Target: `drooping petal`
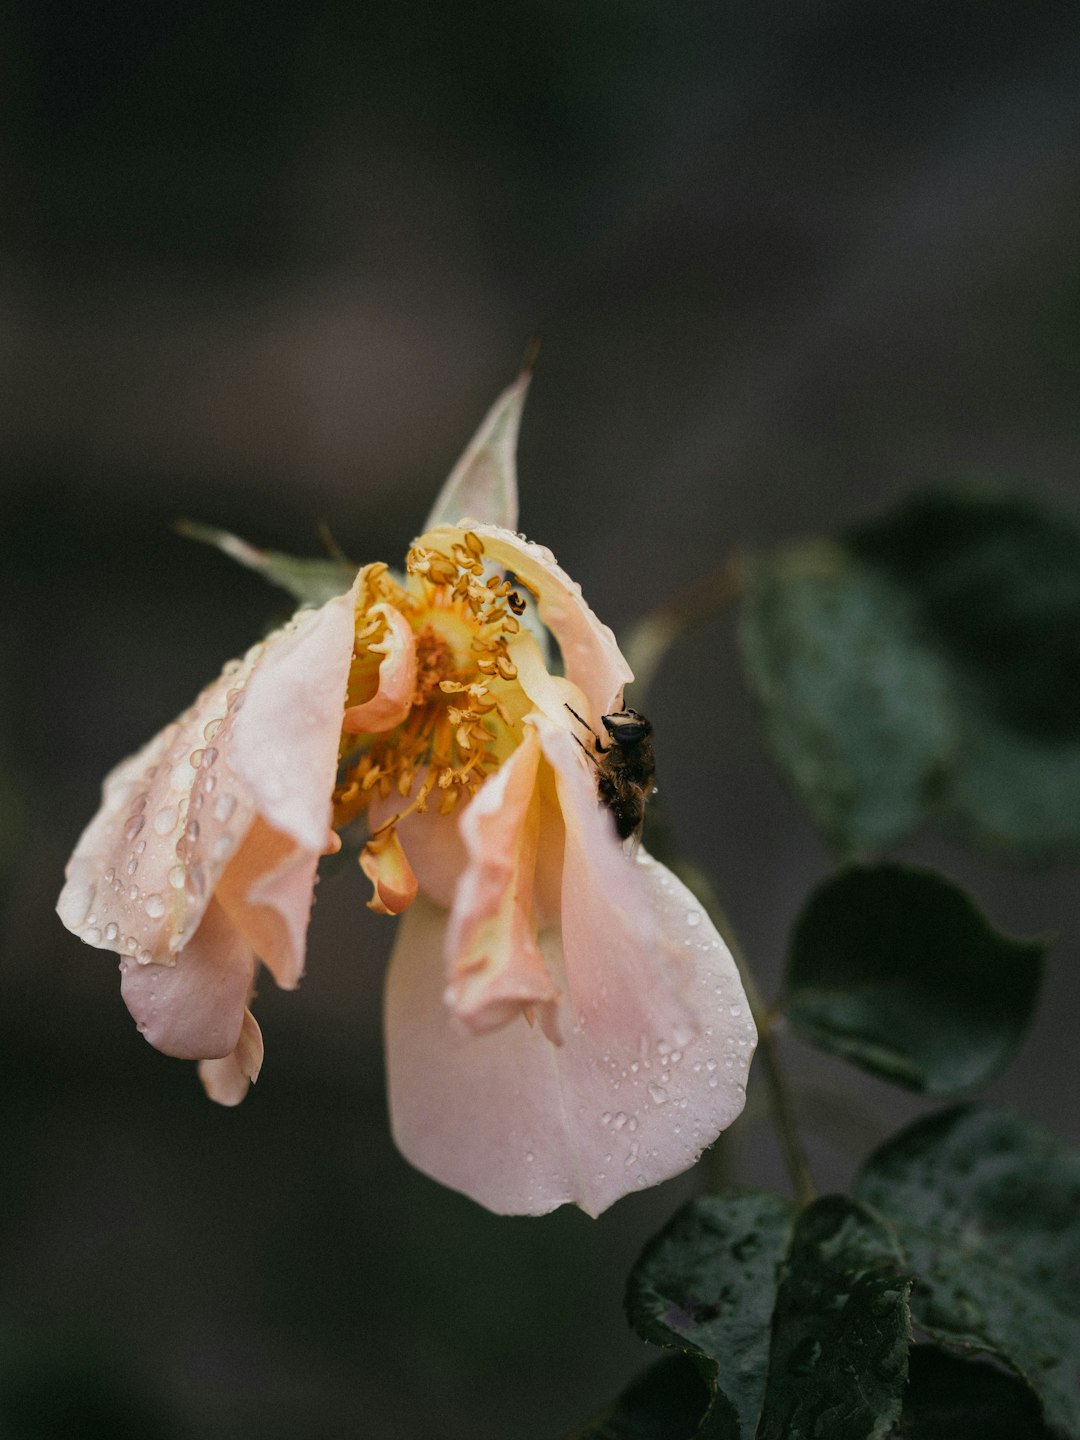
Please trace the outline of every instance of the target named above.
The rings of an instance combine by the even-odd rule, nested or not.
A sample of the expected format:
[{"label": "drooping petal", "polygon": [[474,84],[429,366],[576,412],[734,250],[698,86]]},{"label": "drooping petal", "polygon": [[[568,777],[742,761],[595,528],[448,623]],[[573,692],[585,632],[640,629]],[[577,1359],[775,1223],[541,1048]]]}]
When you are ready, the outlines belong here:
[{"label": "drooping petal", "polygon": [[340,726],[346,733],[383,732],[401,724],[408,716],[416,687],[417,669],[415,636],[407,620],[395,607],[385,603],[371,605],[368,614],[380,614],[386,623],[386,636],[369,648],[383,656],[378,668],[378,687],[375,694],[363,703],[347,707]]},{"label": "drooping petal", "polygon": [[[411,812],[396,824],[398,837],[421,890],[439,904],[449,908],[466,862],[466,854],[458,823],[461,812],[454,811],[443,815],[436,806],[430,806],[423,813]],[[410,805],[421,782],[418,778],[404,798],[393,792],[387,797],[376,797],[369,812],[369,827],[373,833]]]},{"label": "drooping petal", "polygon": [[[542,1214],[570,1201],[595,1216],[626,1192],[656,1183],[686,1169],[740,1111],[755,1031],[731,959],[697,902],[676,878],[645,854],[627,860],[656,914],[658,932],[672,944],[685,934],[694,950],[684,998],[696,1013],[697,1031],[648,1025],[621,1035],[576,1011],[571,996],[563,999],[564,1044],[556,1046],[522,1017],[479,1037],[448,1024],[439,965],[448,916],[421,896],[401,922],[387,981],[386,1038],[391,1119],[397,1145],[414,1166],[499,1213]],[[546,965],[558,983],[566,984],[557,931],[541,935]],[[649,957],[641,953],[636,963],[649,967]]]},{"label": "drooping petal", "polygon": [[164,1053],[182,1059],[218,1058],[229,1055],[238,1045],[256,962],[251,948],[216,901],[211,901],[193,938],[177,953],[174,964],[139,963],[134,957],[125,954],[120,961],[122,995],[138,1027],[150,1044]]},{"label": "drooping petal", "polygon": [[480,790],[461,816],[460,827],[469,860],[455,894],[446,940],[448,983],[444,999],[456,1017],[477,1034],[501,1026],[523,1013],[536,1015],[549,1038],[558,1038],[556,1014],[558,994],[537,945],[533,915],[533,893],[539,835],[540,807],[536,792],[540,748],[534,727],[527,726],[522,744]]},{"label": "drooping petal", "polygon": [[301,611],[286,629],[271,637],[245,688],[242,712],[234,734],[228,763],[250,787],[257,810],[273,828],[293,838],[299,846],[318,855],[322,851],[331,812],[331,793],[335,777],[345,690],[352,653],[356,587],[314,611]]},{"label": "drooping petal", "polygon": [[[582,597],[580,587],[560,567],[549,550],[519,537],[509,530],[478,524],[473,531],[482,540],[486,559],[511,571],[535,597],[540,618],[558,642],[563,658],[567,678],[586,696],[595,718],[620,707],[623,686],[634,678],[610,629],[599,620]],[[464,530],[446,527],[430,530],[419,538],[416,545],[448,551],[455,543],[461,543]]]},{"label": "drooping petal", "polygon": [[518,522],[518,496],[516,466],[517,437],[531,373],[527,368],[497,399],[441,489],[425,524],[425,530],[444,525],[456,525],[466,516],[513,531]]},{"label": "drooping petal", "polygon": [[67,869],[67,882],[57,907],[63,922],[89,944],[167,966],[194,935],[222,875],[259,813],[295,844],[316,856],[325,846],[345,684],[352,644],[353,592],[312,611],[301,611],[289,624],[225,668],[188,711],[108,776],[101,809],[81,836]]},{"label": "drooping petal", "polygon": [[377,913],[393,916],[402,913],[414,901],[418,888],[418,881],[406,855],[396,830],[393,826],[370,839],[361,852],[360,867],[373,885],[374,893],[367,905]]},{"label": "drooping petal", "polygon": [[[699,951],[701,907],[693,905],[693,920],[666,930],[656,896],[618,837],[611,814],[598,801],[595,775],[570,732],[539,717],[536,722],[545,756],[553,769],[564,829],[564,843],[561,900],[562,941],[569,985],[577,1009],[599,1033],[622,1042],[629,1035],[661,1038],[697,1025],[696,999],[690,999]],[[725,960],[738,986],[733,964],[724,949]],[[719,938],[708,923],[708,939]]]},{"label": "drooping petal", "polygon": [[295,988],[303,974],[307,931],[313,900],[319,856],[274,829],[258,816],[216,885],[215,898],[282,988]]},{"label": "drooping petal", "polygon": [[246,1009],[239,1039],[233,1051],[223,1058],[200,1060],[198,1067],[199,1077],[209,1098],[224,1106],[234,1107],[244,1099],[251,1084],[255,1083],[261,1070],[264,1051],[261,1031],[251,1011]]}]

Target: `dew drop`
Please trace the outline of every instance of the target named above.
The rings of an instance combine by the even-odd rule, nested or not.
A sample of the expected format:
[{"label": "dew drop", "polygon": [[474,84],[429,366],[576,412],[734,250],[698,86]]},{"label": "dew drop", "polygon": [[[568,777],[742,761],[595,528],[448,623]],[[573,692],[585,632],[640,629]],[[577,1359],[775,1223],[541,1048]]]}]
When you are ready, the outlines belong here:
[{"label": "dew drop", "polygon": [[215,841],[211,853],[212,860],[219,861],[225,859],[232,851],[235,843],[232,835],[223,832]]},{"label": "dew drop", "polygon": [[668,1098],[667,1093],[661,1086],[655,1085],[649,1085],[649,1094],[654,1103],[659,1106],[665,1104]]},{"label": "dew drop", "polygon": [[130,953],[134,953],[138,947],[136,939],[132,936],[125,937],[125,947]]},{"label": "dew drop", "polygon": [[95,926],[90,926],[82,932],[82,939],[89,945],[94,946],[100,944],[102,937],[101,931]]},{"label": "dew drop", "polygon": [[718,1062],[713,1058],[706,1059],[706,1069],[711,1073],[715,1071],[718,1067]]},{"label": "dew drop", "polygon": [[144,902],[144,908],[147,914],[152,918],[159,918],[164,915],[166,907],[163,899],[160,894],[152,894],[147,896]]},{"label": "dew drop", "polygon": [[634,1164],[637,1159],[640,1147],[638,1141],[633,1141],[630,1145],[627,1155],[624,1161],[624,1165],[628,1167]]},{"label": "dew drop", "polygon": [[176,826],[178,819],[178,814],[176,808],[171,806],[165,806],[159,810],[154,818],[153,827],[156,833],[161,836],[169,834]]},{"label": "dew drop", "polygon": [[129,877],[134,876],[138,868],[138,860],[132,855],[126,867],[126,872]]},{"label": "dew drop", "polygon": [[236,806],[236,799],[231,795],[223,793],[218,799],[214,807],[214,818],[221,823],[225,823],[231,818]]},{"label": "dew drop", "polygon": [[183,838],[192,845],[199,839],[200,828],[197,821],[191,820],[187,824],[183,833]]},{"label": "dew drop", "polygon": [[106,928],[104,934],[106,940],[110,942],[117,940],[119,931],[116,923],[110,923]]},{"label": "dew drop", "polygon": [[601,1122],[604,1126],[608,1126],[611,1122],[612,1118],[611,1112],[604,1111],[601,1117]]},{"label": "dew drop", "polygon": [[136,956],[137,963],[141,965],[148,965],[152,960],[152,955],[150,951],[144,948],[139,950]]},{"label": "dew drop", "polygon": [[214,739],[221,727],[222,722],[220,718],[211,719],[204,727],[203,732],[204,739],[208,742]]},{"label": "dew drop", "polygon": [[198,769],[201,765],[204,759],[205,751],[201,748],[197,748],[190,753],[189,762],[194,769]]},{"label": "dew drop", "polygon": [[129,841],[134,841],[145,824],[144,818],[141,814],[131,815],[124,828],[124,838]]},{"label": "dew drop", "polygon": [[742,1009],[741,1005],[733,1004],[729,1008],[729,1012],[732,1018],[737,1018],[742,1015]]},{"label": "dew drop", "polygon": [[677,1048],[684,1049],[691,1042],[694,1037],[694,1031],[684,1026],[676,1028],[673,1033],[673,1039]]},{"label": "dew drop", "polygon": [[217,748],[210,746],[203,752],[202,763],[202,767],[204,771],[210,767],[215,763],[219,753]]},{"label": "dew drop", "polygon": [[699,911],[688,911],[686,917],[686,922],[689,926],[694,927],[699,926],[701,919],[701,915]]},{"label": "dew drop", "polygon": [[128,901],[134,901],[138,899],[139,892],[136,884],[129,887],[127,894]]},{"label": "dew drop", "polygon": [[626,1114],[620,1111],[615,1114],[614,1119],[614,1127],[617,1131],[623,1129],[627,1123],[628,1118]]},{"label": "dew drop", "polygon": [[185,883],[186,873],[185,868],[181,865],[177,864],[171,868],[168,874],[168,880],[170,885],[175,889],[182,889]]}]

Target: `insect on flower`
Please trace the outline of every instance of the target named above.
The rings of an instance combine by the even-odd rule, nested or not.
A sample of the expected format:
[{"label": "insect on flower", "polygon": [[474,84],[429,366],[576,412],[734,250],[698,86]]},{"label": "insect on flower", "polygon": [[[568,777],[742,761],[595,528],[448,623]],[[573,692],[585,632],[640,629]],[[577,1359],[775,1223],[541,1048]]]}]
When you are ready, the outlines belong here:
[{"label": "insect on flower", "polygon": [[[731,956],[698,902],[668,869],[619,839],[636,834],[653,773],[648,721],[623,707],[623,687],[633,678],[616,642],[549,551],[517,535],[515,440],[528,377],[524,376],[499,399],[446,484],[400,575],[379,561],[347,574],[213,681],[182,716],[106,777],[102,806],[77,843],[57,908],[65,925],[88,944],[119,955],[122,995],[145,1038],[164,1053],[194,1060],[210,1097],[236,1105],[260,1072],[264,1041],[251,1009],[259,961],[285,989],[300,981],[319,859],[361,834],[360,866],[372,885],[371,909],[401,917],[386,985],[386,1047],[391,1124],[400,1150],[421,1169],[501,1213],[541,1213],[569,1201],[595,1215],[624,1193],[683,1171],[740,1111],[755,1032]],[[574,725],[586,714],[601,716],[610,742],[583,747]],[[217,535],[228,554],[267,571],[271,561],[241,541]]]},{"label": "insect on flower", "polygon": [[619,839],[639,838],[643,826],[646,803],[654,788],[655,766],[651,724],[645,716],[630,708],[600,718],[611,742],[605,746],[590,725],[568,706],[572,715],[593,734],[594,746],[592,751],[579,740],[586,757],[596,766],[598,795],[601,801],[612,813]]}]

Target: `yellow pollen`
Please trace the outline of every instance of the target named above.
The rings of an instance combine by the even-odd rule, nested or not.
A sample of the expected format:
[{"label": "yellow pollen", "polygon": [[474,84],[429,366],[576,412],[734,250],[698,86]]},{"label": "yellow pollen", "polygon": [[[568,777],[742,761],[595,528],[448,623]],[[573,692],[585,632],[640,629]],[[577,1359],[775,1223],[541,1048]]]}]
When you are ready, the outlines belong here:
[{"label": "yellow pollen", "polygon": [[383,613],[369,613],[376,604],[392,605],[407,621],[414,633],[417,671],[409,714],[390,732],[342,736],[342,770],[334,794],[334,827],[343,828],[364,812],[375,794],[385,797],[395,792],[409,804],[379,827],[380,836],[411,811],[422,813],[433,790],[440,791],[439,813],[448,813],[463,794],[471,795],[506,754],[505,731],[515,725],[511,709],[492,689],[515,682],[518,672],[507,651],[507,640],[520,629],[508,606],[517,609],[510,583],[498,575],[484,578],[484,546],[479,536],[469,531],[447,553],[415,545],[407,557],[408,582],[402,587],[383,566],[368,567],[358,608],[353,662],[348,689],[351,704],[366,698],[378,688],[378,666],[386,652],[388,629]]}]

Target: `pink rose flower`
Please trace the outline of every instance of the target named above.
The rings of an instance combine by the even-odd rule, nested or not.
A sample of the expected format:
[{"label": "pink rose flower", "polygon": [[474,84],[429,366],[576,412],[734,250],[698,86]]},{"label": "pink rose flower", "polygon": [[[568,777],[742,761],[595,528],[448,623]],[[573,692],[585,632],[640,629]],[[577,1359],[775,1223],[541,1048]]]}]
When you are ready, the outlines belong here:
[{"label": "pink rose flower", "polygon": [[[105,779],[103,805],[78,842],[57,908],[65,925],[89,944],[119,954],[123,996],[143,1035],[164,1054],[195,1060],[210,1097],[236,1105],[261,1068],[264,1042],[249,1006],[259,960],[285,989],[300,981],[319,856],[339,848],[338,831],[367,824],[361,867],[373,885],[372,909],[402,916],[386,985],[386,1041],[391,1119],[398,1147],[420,1169],[500,1213],[542,1213],[570,1201],[594,1216],[623,1194],[683,1171],[741,1111],[755,1031],[731,956],[700,904],[672,873],[618,833],[598,794],[593,740],[571,710],[601,734],[632,676],[615,640],[547,550],[517,536],[513,448],[526,379],[502,396],[441,494],[430,527],[412,546],[401,578],[379,563],[362,568],[347,592],[297,616],[209,684],[190,709]],[[477,512],[505,523],[444,523],[448,516]],[[555,674],[545,652],[550,637],[562,657]]]}]

